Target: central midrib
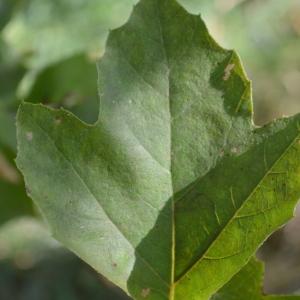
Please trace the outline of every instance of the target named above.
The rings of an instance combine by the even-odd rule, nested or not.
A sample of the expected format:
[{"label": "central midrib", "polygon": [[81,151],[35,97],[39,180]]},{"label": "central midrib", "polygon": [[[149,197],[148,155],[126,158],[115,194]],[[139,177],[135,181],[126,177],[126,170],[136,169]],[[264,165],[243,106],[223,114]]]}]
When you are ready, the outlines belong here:
[{"label": "central midrib", "polygon": [[164,54],[167,68],[168,71],[167,78],[168,85],[167,90],[167,95],[169,103],[170,132],[170,144],[169,148],[170,154],[170,174],[172,195],[171,199],[172,203],[171,207],[172,211],[172,244],[171,261],[172,259],[171,268],[171,276],[170,287],[169,300],[175,300],[175,286],[195,267],[204,259],[206,254],[223,231],[232,221],[238,213],[244,206],[244,205],[260,186],[261,184],[271,171],[279,160],[287,153],[290,148],[299,137],[299,135],[295,138],[287,148],[272,165],[266,172],[263,177],[262,177],[246,199],[229,220],[218,234],[218,237],[209,245],[204,253],[185,273],[175,281],[175,272],[176,234],[175,213],[174,188],[174,184],[172,168],[173,164],[173,157],[172,128],[173,124],[172,119],[172,108],[170,82],[170,66],[168,58],[166,49],[166,45],[163,31],[161,19],[161,12],[158,6],[157,9],[157,16],[158,22],[161,38],[162,49]]},{"label": "central midrib", "polygon": [[224,225],[218,233],[216,238],[212,241],[203,254],[199,257],[195,263],[186,270],[175,282],[175,279],[173,285],[176,285],[185,278],[186,275],[200,263],[205,257],[205,256],[214,244],[218,239],[218,238],[227,227],[235,218],[239,212],[243,209],[244,206],[257,190],[258,190],[262,183],[270,173],[275,166],[286,154],[294,144],[299,138],[300,134],[297,134],[296,136],[288,146],[283,152],[273,163],[268,169],[264,175],[259,181],[258,183],[252,190],[248,197],[243,201],[241,205],[235,212],[231,218]]},{"label": "central midrib", "polygon": [[172,162],[173,158],[172,141],[172,107],[170,95],[171,94],[170,87],[170,67],[167,53],[166,49],[166,45],[164,35],[161,19],[161,11],[159,7],[157,1],[157,14],[156,12],[158,22],[160,37],[162,49],[166,64],[167,68],[167,97],[169,104],[169,125],[170,123],[169,131],[170,129],[169,136],[169,144],[170,162],[169,169],[170,167],[170,172],[171,194],[172,192],[171,201],[171,214],[172,218],[171,231],[172,238],[171,239],[171,270],[170,283],[169,300],[174,300],[175,292],[174,294],[175,284],[174,286],[175,278],[175,231],[175,214],[174,191],[173,176],[172,167],[173,163]]}]

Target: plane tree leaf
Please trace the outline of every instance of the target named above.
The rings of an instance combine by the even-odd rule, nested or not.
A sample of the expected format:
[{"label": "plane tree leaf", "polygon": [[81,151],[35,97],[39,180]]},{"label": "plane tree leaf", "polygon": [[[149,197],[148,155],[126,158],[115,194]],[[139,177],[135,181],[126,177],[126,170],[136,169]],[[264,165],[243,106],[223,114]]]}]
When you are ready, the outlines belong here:
[{"label": "plane tree leaf", "polygon": [[55,110],[36,104],[22,103],[17,118],[18,157],[17,163],[25,178],[30,194],[47,221],[54,237],[135,299],[207,300],[231,279],[247,262],[266,237],[292,217],[295,204],[300,194],[300,146],[299,141],[300,115],[279,120],[260,128],[253,125],[252,117],[251,87],[236,52],[222,49],[210,36],[201,18],[188,13],[173,0],[142,0],[135,8],[128,22],[122,27],[111,32],[107,42],[105,54],[99,63],[100,115],[96,125],[87,125],[66,110]]},{"label": "plane tree leaf", "polygon": [[219,291],[210,299],[213,300],[240,300],[242,295],[243,299],[252,300],[299,300],[300,296],[290,296],[278,295],[268,296],[263,293],[263,277],[264,271],[263,264],[254,258],[252,258],[246,266],[238,273]]}]

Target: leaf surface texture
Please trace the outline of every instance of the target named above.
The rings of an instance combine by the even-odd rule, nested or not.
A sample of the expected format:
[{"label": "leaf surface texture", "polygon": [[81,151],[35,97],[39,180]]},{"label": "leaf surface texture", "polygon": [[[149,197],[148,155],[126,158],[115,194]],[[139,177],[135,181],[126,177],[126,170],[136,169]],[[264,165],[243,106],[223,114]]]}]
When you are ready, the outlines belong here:
[{"label": "leaf surface texture", "polygon": [[122,27],[111,32],[108,39],[105,53],[99,64],[100,115],[96,125],[87,125],[65,110],[52,110],[44,106],[24,103],[19,110],[17,123],[19,152],[17,162],[32,196],[48,223],[55,238],[60,241],[106,277],[126,291],[135,299],[207,300],[239,271],[269,234],[292,217],[294,207],[300,193],[299,123],[300,116],[278,120],[262,128],[254,127],[252,120],[251,87],[236,53],[222,49],[210,36],[201,18],[188,13],[173,0],[142,0],[135,8],[128,22]]}]

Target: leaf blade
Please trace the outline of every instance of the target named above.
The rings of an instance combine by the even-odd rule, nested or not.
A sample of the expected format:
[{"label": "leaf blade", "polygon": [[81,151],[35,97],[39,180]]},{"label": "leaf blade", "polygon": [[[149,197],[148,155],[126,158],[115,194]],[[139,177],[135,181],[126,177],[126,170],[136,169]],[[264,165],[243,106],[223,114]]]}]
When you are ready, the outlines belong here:
[{"label": "leaf blade", "polygon": [[[97,124],[88,127],[66,111],[50,110],[40,105],[22,104],[18,116],[18,140],[20,149],[17,162],[24,175],[28,186],[32,187],[32,196],[43,212],[57,238],[86,261],[136,299],[208,299],[245,265],[260,243],[289,217],[300,189],[300,183],[296,178],[300,167],[298,141],[300,116],[275,122],[268,127],[257,129],[252,122],[252,107],[250,86],[236,52],[223,50],[213,41],[201,19],[186,12],[173,0],[142,0],[135,8],[129,21],[122,27],[110,33],[105,54],[98,66],[101,95],[100,115]],[[263,205],[278,203],[276,187],[280,190],[278,194],[280,206],[265,211]],[[266,202],[263,187],[266,183],[268,189]],[[243,244],[247,245],[245,251],[240,251]],[[257,194],[257,186],[262,187]],[[267,221],[261,216],[269,216]]]}]

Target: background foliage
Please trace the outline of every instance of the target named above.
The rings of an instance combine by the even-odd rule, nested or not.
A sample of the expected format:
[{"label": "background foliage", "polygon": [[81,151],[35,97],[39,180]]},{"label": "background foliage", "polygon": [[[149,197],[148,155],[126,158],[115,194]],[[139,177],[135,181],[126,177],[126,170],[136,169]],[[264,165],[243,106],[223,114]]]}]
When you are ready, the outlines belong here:
[{"label": "background foliage", "polygon": [[[39,299],[47,293],[49,300],[64,299],[95,299],[97,294],[99,299],[122,299],[121,293],[117,291],[71,254],[60,248],[47,234],[25,191],[23,181],[14,164],[16,149],[14,121],[17,107],[20,101],[42,102],[55,107],[64,106],[86,121],[91,123],[96,120],[98,113],[97,73],[95,63],[102,54],[108,30],[123,24],[128,17],[135,0],[98,1],[94,0],[1,0],[0,7],[0,187],[0,299]],[[275,0],[182,0],[180,1],[190,12],[201,13],[213,35],[225,47],[235,48],[240,54],[253,85],[254,90],[255,118],[257,124],[263,124],[277,116],[294,114],[300,110],[300,4],[298,0],[279,1]],[[266,288],[267,292],[292,292],[300,289],[300,238],[298,232],[300,221],[296,218],[282,230],[274,235],[259,254],[267,263]],[[57,278],[53,284],[49,283],[49,278]]]}]

